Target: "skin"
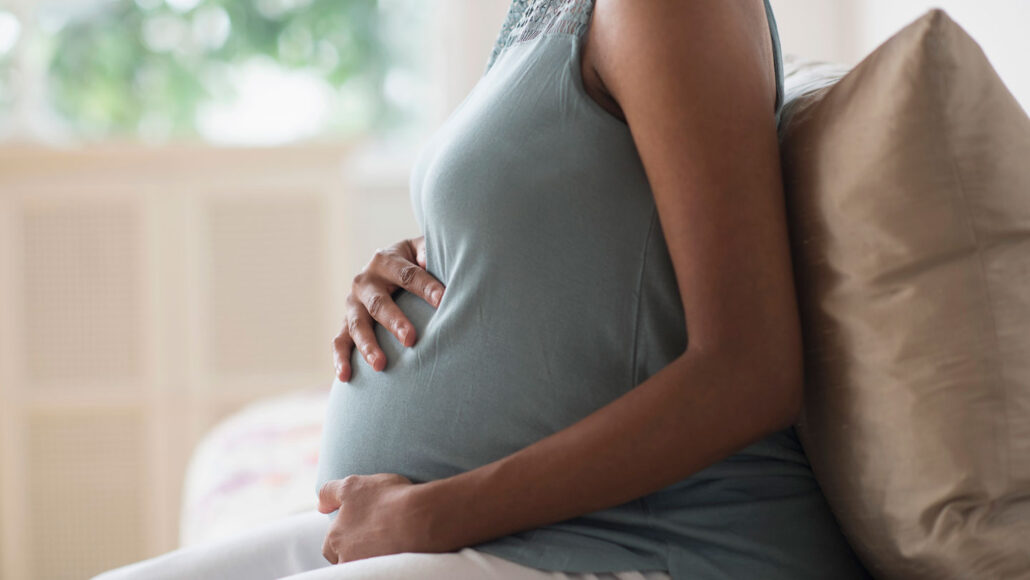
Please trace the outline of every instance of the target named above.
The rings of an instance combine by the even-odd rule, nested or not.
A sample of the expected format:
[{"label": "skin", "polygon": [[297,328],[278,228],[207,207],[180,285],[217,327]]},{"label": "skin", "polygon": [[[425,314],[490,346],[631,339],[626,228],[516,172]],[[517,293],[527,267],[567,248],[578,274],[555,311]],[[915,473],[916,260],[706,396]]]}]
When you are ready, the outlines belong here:
[{"label": "skin", "polygon": [[689,348],[669,365],[621,397],[574,424],[507,457],[453,477],[416,484],[397,474],[354,475],[327,483],[319,493],[319,509],[326,513],[340,507],[322,550],[331,563],[402,552],[445,552],[620,504],[668,486],[795,422],[800,407],[803,381],[802,341],[793,281],[774,118],[775,80],[771,42],[762,0],[689,0],[597,0],[581,63],[588,94],[618,119],[627,122],[650,182],[679,287],[690,337]]},{"label": "skin", "polygon": [[385,368],[386,358],[376,339],[372,325],[377,322],[390,330],[401,344],[409,347],[414,345],[417,338],[415,328],[392,299],[393,292],[400,288],[421,297],[434,307],[439,305],[445,286],[426,270],[425,245],[424,236],[406,240],[378,250],[363,270],[353,279],[352,292],[346,299],[347,315],[343,328],[333,342],[334,365],[338,379],[344,382],[349,381],[351,374],[350,359],[355,346],[369,365],[378,372]]}]

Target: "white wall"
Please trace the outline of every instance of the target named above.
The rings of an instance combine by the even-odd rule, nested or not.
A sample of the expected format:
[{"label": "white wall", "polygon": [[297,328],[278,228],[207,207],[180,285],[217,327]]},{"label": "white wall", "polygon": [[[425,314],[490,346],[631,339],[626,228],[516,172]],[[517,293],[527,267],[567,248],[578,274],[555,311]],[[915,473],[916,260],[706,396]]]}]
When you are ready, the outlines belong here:
[{"label": "white wall", "polygon": [[434,74],[444,83],[437,115],[440,122],[460,103],[480,78],[493,47],[510,3],[508,0],[437,0],[438,7],[434,24],[437,41],[433,66]]},{"label": "white wall", "polygon": [[1030,25],[1030,0],[938,0],[934,2],[923,0],[865,0],[866,8],[862,25],[862,43],[867,47],[873,47],[889,37],[894,31],[934,6],[942,8],[980,44],[991,63],[1026,110],[1030,110],[1030,63],[1026,62],[1030,54],[1030,35],[1027,30]]},{"label": "white wall", "polygon": [[1030,21],[1030,0],[771,0],[780,31],[782,45],[785,52],[853,65],[906,25],[934,7],[942,8],[980,44],[988,58],[1011,91],[1026,109],[1030,110],[1030,35],[1026,32]]},{"label": "white wall", "polygon": [[784,52],[821,60],[851,64],[857,61],[856,55],[861,52],[858,46],[859,32],[855,26],[860,2],[849,0],[772,0],[771,4],[776,18],[782,48]]}]

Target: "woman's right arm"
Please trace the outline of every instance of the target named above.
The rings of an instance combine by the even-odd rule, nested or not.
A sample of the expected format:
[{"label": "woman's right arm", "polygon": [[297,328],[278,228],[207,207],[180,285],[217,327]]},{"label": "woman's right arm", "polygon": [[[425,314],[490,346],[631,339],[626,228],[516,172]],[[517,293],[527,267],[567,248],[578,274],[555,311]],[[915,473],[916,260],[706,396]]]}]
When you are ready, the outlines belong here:
[{"label": "woman's right arm", "polygon": [[401,288],[421,297],[434,307],[438,307],[445,287],[440,281],[426,271],[425,246],[424,236],[402,241],[378,250],[362,271],[354,277],[351,294],[346,299],[346,316],[342,329],[333,342],[333,348],[336,374],[340,381],[349,381],[351,374],[351,354],[355,346],[373,370],[380,371],[386,366],[385,355],[378,345],[373,327],[374,321],[383,324],[404,346],[412,346],[416,340],[414,327],[392,299],[393,292]]}]

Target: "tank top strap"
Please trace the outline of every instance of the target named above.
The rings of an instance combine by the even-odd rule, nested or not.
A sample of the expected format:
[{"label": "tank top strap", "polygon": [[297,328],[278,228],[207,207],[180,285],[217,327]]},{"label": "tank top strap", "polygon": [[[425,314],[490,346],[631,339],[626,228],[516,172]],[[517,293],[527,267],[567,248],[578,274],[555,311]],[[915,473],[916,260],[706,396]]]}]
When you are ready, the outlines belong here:
[{"label": "tank top strap", "polygon": [[779,126],[785,97],[783,55],[776,20],[769,0],[764,0],[766,13],[773,47],[774,65],[776,80],[775,116],[777,128]]},{"label": "tank top strap", "polygon": [[494,46],[489,56],[483,72],[484,76],[491,69],[499,54],[508,43],[507,40],[511,32],[521,19],[527,8],[528,0],[511,0],[507,13],[496,39]]},{"label": "tank top strap", "polygon": [[540,36],[562,33],[580,37],[587,28],[595,0],[512,0],[490,55],[484,71],[484,76],[491,68],[506,47],[532,40]]}]

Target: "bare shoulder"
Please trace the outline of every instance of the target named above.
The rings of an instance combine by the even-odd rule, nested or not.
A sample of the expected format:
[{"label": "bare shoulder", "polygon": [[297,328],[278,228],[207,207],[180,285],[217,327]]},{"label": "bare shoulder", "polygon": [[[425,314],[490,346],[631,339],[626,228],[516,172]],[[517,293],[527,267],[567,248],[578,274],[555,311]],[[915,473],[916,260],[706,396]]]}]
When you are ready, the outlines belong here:
[{"label": "bare shoulder", "polygon": [[[596,0],[587,32],[580,66],[585,89],[590,96],[614,116],[625,122],[625,114],[610,84],[617,84],[618,67],[627,60],[631,65],[635,54],[640,54],[639,64],[647,57],[642,52],[648,50],[661,54],[689,56],[691,64],[698,69],[707,64],[717,65],[721,59],[711,57],[722,51],[731,51],[737,57],[750,55],[750,60],[756,64],[753,77],[761,85],[755,88],[762,94],[771,95],[775,104],[775,72],[771,38],[763,0],[728,1],[722,0]],[[659,71],[636,71],[645,74]]]}]

